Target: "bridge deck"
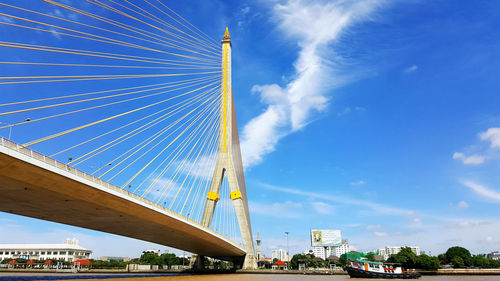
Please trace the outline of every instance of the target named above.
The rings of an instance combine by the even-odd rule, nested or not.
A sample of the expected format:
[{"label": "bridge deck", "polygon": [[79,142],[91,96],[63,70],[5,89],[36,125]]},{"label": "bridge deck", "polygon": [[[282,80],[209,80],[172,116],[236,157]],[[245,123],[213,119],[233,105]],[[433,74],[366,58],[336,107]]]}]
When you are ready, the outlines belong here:
[{"label": "bridge deck", "polygon": [[19,146],[2,138],[0,144],[0,211],[62,223],[144,240],[176,248],[203,255],[226,259],[230,257],[240,257],[245,255],[245,251],[239,245],[216,233],[188,219],[175,214],[162,207],[63,164],[33,151]]}]

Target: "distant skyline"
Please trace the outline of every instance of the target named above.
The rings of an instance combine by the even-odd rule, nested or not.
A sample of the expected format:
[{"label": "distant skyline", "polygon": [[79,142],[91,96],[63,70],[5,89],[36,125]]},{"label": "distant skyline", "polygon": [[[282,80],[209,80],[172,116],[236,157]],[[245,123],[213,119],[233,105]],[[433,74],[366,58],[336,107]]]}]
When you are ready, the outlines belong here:
[{"label": "distant skyline", "polygon": [[[291,255],[311,248],[310,229],[339,229],[355,250],[370,251],[387,246],[420,246],[421,250],[436,256],[453,246],[465,247],[475,254],[500,250],[500,73],[499,1],[401,1],[379,0],[341,1],[231,1],[209,0],[164,2],[218,42],[222,37],[225,27],[229,27],[233,48],[233,86],[254,238],[260,232],[262,251],[269,258],[273,249],[287,249],[286,231]],[[4,213],[0,213],[0,243],[62,243],[64,239],[76,237],[82,246],[94,251],[94,256],[138,256],[145,249],[167,249],[163,246],[98,232]],[[13,127],[12,140],[20,137],[21,129]],[[8,28],[0,25],[0,37],[5,38]],[[7,138],[9,130],[3,129],[0,134]]]}]

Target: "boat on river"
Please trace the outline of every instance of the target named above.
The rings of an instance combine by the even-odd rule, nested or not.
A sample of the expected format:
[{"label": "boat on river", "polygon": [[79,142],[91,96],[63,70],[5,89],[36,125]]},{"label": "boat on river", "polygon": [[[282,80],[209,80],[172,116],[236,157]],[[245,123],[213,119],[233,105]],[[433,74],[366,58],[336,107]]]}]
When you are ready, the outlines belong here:
[{"label": "boat on river", "polygon": [[416,279],[422,276],[417,272],[404,270],[404,268],[397,264],[392,264],[379,262],[369,261],[361,259],[356,259],[358,260],[352,261],[350,265],[345,268],[351,278],[371,278],[402,279]]}]

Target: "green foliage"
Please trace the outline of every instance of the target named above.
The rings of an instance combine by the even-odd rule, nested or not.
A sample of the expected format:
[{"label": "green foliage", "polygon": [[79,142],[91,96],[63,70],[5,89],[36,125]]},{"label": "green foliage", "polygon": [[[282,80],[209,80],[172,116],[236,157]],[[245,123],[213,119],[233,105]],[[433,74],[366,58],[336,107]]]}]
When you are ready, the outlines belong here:
[{"label": "green foliage", "polygon": [[272,261],[272,264],[276,263],[276,262],[280,260],[276,258],[275,257]]},{"label": "green foliage", "polygon": [[205,268],[208,268],[210,265],[211,264],[207,257],[204,257],[203,259],[203,263]]},{"label": "green foliage", "polygon": [[175,254],[171,253],[166,253],[161,255],[160,256],[160,260],[161,258],[162,265],[166,265],[170,267],[170,266],[174,265],[178,265],[180,262],[180,258],[178,258]]},{"label": "green foliage", "polygon": [[472,262],[474,266],[484,268],[499,268],[500,266],[500,260],[494,260],[486,257],[482,255],[476,255],[472,257]]},{"label": "green foliage", "polygon": [[[462,247],[456,246],[449,248],[445,254],[446,256],[446,262],[453,264],[455,268],[456,267],[471,266],[473,264],[472,259],[470,252],[466,249]],[[457,266],[457,263],[462,265],[461,266]],[[459,256],[460,259],[455,259]],[[462,263],[459,263],[461,258]]]},{"label": "green foliage", "polygon": [[345,257],[345,255],[343,255],[339,258],[339,262],[340,266],[344,267],[345,266],[347,265],[347,261]]},{"label": "green foliage", "polygon": [[477,267],[485,268],[489,268],[490,266],[490,259],[487,258],[482,255],[476,255],[472,257],[472,264]]},{"label": "green foliage", "polygon": [[441,264],[447,264],[447,259],[446,254],[442,253],[444,254],[440,254],[439,253],[438,258]]},{"label": "green foliage", "polygon": [[473,266],[481,268],[500,268],[500,260],[495,260],[488,258],[483,255],[477,255],[471,256],[470,252],[466,248],[455,246],[448,249],[446,253],[438,255],[438,258],[441,264],[451,264],[454,268]]},{"label": "green foliage", "polygon": [[375,258],[375,254],[370,252],[370,254],[369,252],[366,256],[366,259],[369,261],[376,261]]},{"label": "green foliage", "polygon": [[305,264],[306,267],[312,267],[316,268],[320,266],[320,262],[316,261],[314,255],[306,254],[295,254],[290,261],[289,266],[292,269],[297,269],[299,268],[299,264]]},{"label": "green foliage", "polygon": [[126,268],[127,263],[122,261],[114,260],[107,261],[99,260],[92,260],[91,258],[92,268],[97,269],[122,269]]},{"label": "green foliage", "polygon": [[153,253],[144,253],[140,258],[139,260],[141,264],[156,265],[161,265],[162,263],[161,257]]},{"label": "green foliage", "polygon": [[1,264],[2,262],[2,264],[6,264],[11,261],[14,260],[16,260],[19,264],[26,263],[28,260],[20,258],[16,258],[18,259],[6,259],[2,260]]},{"label": "green foliage", "polygon": [[439,268],[440,268],[440,262],[438,258],[439,257],[433,257],[423,254],[418,256],[417,255],[416,268],[428,270],[435,270]]},{"label": "green foliage", "polygon": [[400,252],[398,254],[392,255],[391,256],[387,261],[387,262],[392,263],[400,263],[405,268],[415,268],[417,263],[417,256],[416,254],[412,252],[410,247],[402,247]]},{"label": "green foliage", "polygon": [[454,256],[450,262],[453,266],[455,268],[465,267],[464,266],[464,260],[459,256],[455,256],[455,258]]},{"label": "green foliage", "polygon": [[[181,258],[172,253],[167,253],[159,255],[159,256],[153,253],[144,253],[139,259],[139,263],[142,264],[156,265],[167,266],[171,267],[173,265],[189,265],[189,260],[186,258]],[[205,265],[206,266],[210,265],[210,261],[205,257],[204,261],[203,261]]]}]

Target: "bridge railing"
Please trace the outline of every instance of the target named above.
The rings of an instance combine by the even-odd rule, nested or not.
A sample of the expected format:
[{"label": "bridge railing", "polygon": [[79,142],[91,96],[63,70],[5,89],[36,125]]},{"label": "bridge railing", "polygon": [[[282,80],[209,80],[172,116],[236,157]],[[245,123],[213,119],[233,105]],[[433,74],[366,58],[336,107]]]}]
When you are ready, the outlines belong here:
[{"label": "bridge railing", "polygon": [[[14,150],[32,158],[50,165],[57,168],[71,173],[75,175],[110,189],[116,191],[160,209],[172,215],[179,217],[192,223],[215,235],[231,241],[229,238],[225,237],[209,228],[206,227],[195,221],[180,214],[174,212],[162,206],[123,189],[117,186],[86,173],[50,157],[25,147],[10,140],[0,137],[0,144],[5,147]],[[232,243],[237,244],[233,240]]]}]

